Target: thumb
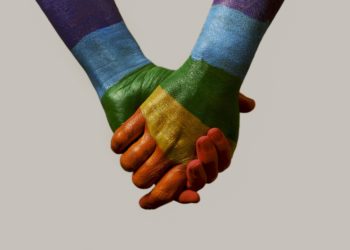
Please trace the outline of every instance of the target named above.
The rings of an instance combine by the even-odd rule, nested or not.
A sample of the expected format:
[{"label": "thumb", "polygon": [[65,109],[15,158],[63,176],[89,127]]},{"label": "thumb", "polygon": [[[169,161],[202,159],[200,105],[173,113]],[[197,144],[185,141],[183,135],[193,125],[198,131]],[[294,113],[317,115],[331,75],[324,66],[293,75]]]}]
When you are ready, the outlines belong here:
[{"label": "thumb", "polygon": [[246,96],[241,93],[239,95],[239,108],[241,113],[248,113],[252,111],[255,107],[256,105],[255,100],[250,98]]}]

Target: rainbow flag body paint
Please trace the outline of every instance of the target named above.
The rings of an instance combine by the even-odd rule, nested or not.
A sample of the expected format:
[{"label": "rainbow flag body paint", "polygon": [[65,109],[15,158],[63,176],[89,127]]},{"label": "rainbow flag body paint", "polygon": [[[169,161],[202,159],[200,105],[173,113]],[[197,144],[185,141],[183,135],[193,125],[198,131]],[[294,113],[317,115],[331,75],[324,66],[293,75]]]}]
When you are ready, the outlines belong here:
[{"label": "rainbow flag body paint", "polygon": [[219,127],[231,141],[234,146],[237,141],[239,126],[238,92],[253,59],[256,51],[263,36],[284,0],[215,0],[201,34],[190,57],[180,69],[174,72],[154,65],[144,56],[138,45],[127,29],[113,0],[36,0],[39,4],[61,37],[88,74],[100,98],[112,129],[116,129],[140,107],[141,111],[147,122],[148,129],[162,151],[174,162],[183,163],[194,158],[195,144],[198,137],[206,133],[210,127]]},{"label": "rainbow flag body paint", "polygon": [[144,56],[136,42],[128,31],[122,18],[113,0],[39,0],[37,1],[65,43],[83,67],[89,76],[99,96],[102,97],[108,89],[127,75],[136,70],[150,63]]},{"label": "rainbow flag body paint", "polygon": [[117,129],[123,122],[132,115],[141,104],[152,92],[159,83],[169,75],[172,71],[157,66],[151,63],[143,54],[137,43],[128,30],[115,4],[114,0],[37,0],[39,5],[50,21],[62,39],[85,70],[89,77],[100,98],[104,108],[110,125],[113,131]]},{"label": "rainbow flag body paint", "polygon": [[146,119],[149,131],[163,152],[173,161],[179,163],[185,163],[195,158],[195,143],[200,136],[205,135],[209,128],[214,127],[220,128],[231,141],[234,148],[238,139],[239,122],[238,96],[240,87],[246,75],[262,38],[274,17],[282,4],[284,0],[215,0],[201,34],[192,52],[191,56],[181,68],[162,82],[147,100],[142,104],[141,109],[143,115]]}]

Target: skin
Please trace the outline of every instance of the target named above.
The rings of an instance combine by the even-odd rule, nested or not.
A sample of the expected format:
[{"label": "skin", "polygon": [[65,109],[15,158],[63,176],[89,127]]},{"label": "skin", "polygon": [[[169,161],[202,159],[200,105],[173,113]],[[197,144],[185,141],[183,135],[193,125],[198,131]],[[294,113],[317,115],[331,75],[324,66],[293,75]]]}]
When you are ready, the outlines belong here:
[{"label": "skin", "polygon": [[[141,106],[134,115],[117,130],[112,139],[112,149],[117,153],[125,153],[121,160],[122,166],[133,172],[132,181],[137,187],[145,189],[155,185],[152,191],[140,200],[141,207],[148,209],[154,209],[173,200],[178,200],[182,203],[199,201],[199,195],[195,193],[195,190],[183,192],[188,187],[195,189],[201,188],[205,183],[209,183],[215,180],[219,171],[222,171],[228,167],[238,138],[239,94],[240,80],[202,62],[194,61],[190,58],[183,66],[164,81]],[[213,130],[202,122],[217,124],[225,130],[225,135],[217,129]],[[142,159],[131,164],[125,164],[134,152]],[[200,120],[195,114],[198,110],[203,110]],[[139,145],[152,145],[153,151]],[[193,155],[192,148],[197,152],[197,156]],[[203,99],[207,102],[196,101]],[[200,161],[190,162],[196,159]]]},{"label": "skin", "polygon": [[[121,164],[126,171],[132,172],[136,172],[135,169],[151,155],[155,149],[155,144],[147,132],[141,139],[136,143],[128,150],[127,150],[139,137],[143,127],[144,122],[140,116],[138,119],[129,118],[140,106],[161,82],[174,72],[154,65],[154,66],[147,67],[126,78],[121,82],[110,89],[102,99],[102,103],[110,125],[113,131],[117,131],[113,137],[112,142],[112,148],[117,153],[124,153],[121,157]],[[188,181],[174,181],[180,185],[185,184],[180,194],[169,196],[164,203],[176,200],[182,203],[195,203],[199,201],[199,196],[197,192],[200,188],[195,188],[198,186],[204,186],[206,182],[206,177],[199,178],[194,175],[198,172],[204,172],[202,165],[197,164],[191,172],[193,179],[188,171],[186,172]],[[240,112],[247,113],[253,110],[255,106],[255,101],[240,93],[238,100]],[[145,202],[141,202],[141,207],[155,208],[162,205],[162,203],[157,202],[157,196],[153,192],[149,207]],[[219,162],[228,162],[224,153],[219,150],[218,159]],[[168,186],[163,183],[158,185],[160,190]],[[194,183],[194,188],[190,185],[192,178]],[[186,182],[190,186],[186,189]],[[174,184],[174,189],[179,188]],[[125,131],[122,133],[118,132]],[[137,183],[137,178],[135,177]]]},{"label": "skin", "polygon": [[[174,199],[183,199],[187,201],[198,199],[193,192],[216,179],[219,172],[228,167],[232,155],[238,138],[239,122],[238,108],[231,105],[233,103],[237,104],[238,92],[234,87],[239,86],[248,70],[260,41],[284,0],[271,0],[253,1],[246,5],[238,1],[215,0],[213,9],[199,40],[199,45],[194,50],[191,58],[199,63],[189,62],[182,72],[161,84],[135,114],[131,119],[139,120],[141,129],[134,131],[128,130],[126,125],[117,130],[112,140],[112,148],[117,153],[126,153],[122,160],[122,164],[127,164],[133,154],[127,152],[129,148],[134,151],[142,151],[142,146],[148,143],[138,143],[137,138],[146,138],[151,146],[152,150],[147,151],[141,161],[128,166],[133,173],[133,183],[140,188],[147,188],[155,184],[154,189],[140,200],[140,205],[144,208],[156,208]],[[196,144],[197,161],[192,159],[192,144]],[[237,78],[230,80],[228,76],[213,68],[220,69]],[[121,139],[133,137],[136,142],[136,150],[132,141]],[[185,185],[193,190],[182,191]],[[223,132],[217,129],[208,129],[212,127],[219,127]],[[216,50],[222,47],[229,51]],[[222,40],[212,39],[220,36]],[[196,136],[200,137],[195,143]],[[184,181],[187,174],[187,183]],[[190,160],[186,168],[187,160]],[[204,131],[208,133],[203,136]],[[230,44],[232,40],[236,41]]]},{"label": "skin", "polygon": [[[139,203],[142,208],[147,209],[155,209],[174,200],[184,204],[191,203],[196,203],[200,201],[200,197],[197,191],[203,188],[206,184],[214,181],[217,177],[219,172],[223,171],[231,164],[232,150],[232,146],[223,133],[217,128],[210,129],[206,135],[199,138],[196,144],[196,151],[198,159],[190,161],[187,165],[183,164],[179,164],[172,168],[167,172],[158,172],[157,168],[161,168],[171,164],[158,149],[156,151],[156,143],[147,130],[146,123],[139,109],[135,114],[131,117],[114,133],[111,144],[112,149],[115,153],[119,154],[123,153],[120,160],[121,165],[123,169],[129,172],[133,172],[132,179],[135,185],[141,188],[146,188],[152,185],[152,179],[146,178],[154,173],[158,174],[152,178],[160,179],[151,192],[141,198]],[[255,107],[255,101],[241,94],[239,96],[239,106],[240,112],[245,113],[251,112]],[[145,178],[151,181],[149,183],[145,182]]]},{"label": "skin", "polygon": [[[144,208],[155,208],[173,199],[176,199],[183,203],[199,201],[199,195],[195,192],[201,188],[207,183],[213,182],[217,177],[219,172],[227,168],[233,153],[238,136],[234,133],[228,134],[229,127],[219,127],[224,130],[225,135],[218,129],[210,129],[195,142],[196,146],[196,159],[188,162],[176,157],[169,157],[168,151],[172,151],[172,149],[163,152],[162,149],[153,138],[154,132],[150,132],[144,119],[138,110],[132,118],[124,123],[127,118],[131,116],[144,100],[165,77],[173,73],[165,69],[162,69],[164,75],[160,72],[156,72],[153,77],[146,79],[139,79],[139,84],[141,81],[141,91],[138,84],[131,83],[132,89],[127,93],[129,88],[123,88],[127,85],[119,84],[116,88],[120,89],[118,96],[108,95],[102,98],[102,102],[113,131],[118,128],[115,137],[112,141],[115,151],[121,150],[120,153],[124,153],[121,158],[121,163],[124,169],[134,172],[133,177],[133,181],[139,188],[147,188],[156,183],[154,190],[143,198],[140,203]],[[183,104],[190,104],[186,107],[196,116],[201,115],[205,109],[205,105],[198,105],[200,99],[194,99],[195,107],[187,99]],[[211,127],[213,127],[211,123],[217,119],[221,114],[216,112],[216,116],[211,112],[212,117],[205,121]],[[218,4],[231,4],[231,1],[214,1]],[[119,148],[118,143],[123,144],[124,142],[127,146]],[[131,98],[130,102],[125,103],[119,100],[125,100]],[[220,99],[213,99],[214,103],[220,102]],[[209,96],[203,91],[202,96]],[[229,136],[230,140],[226,139],[224,135]],[[238,92],[234,97],[237,101]],[[209,94],[214,90],[209,88]],[[118,130],[122,130],[121,134],[118,134]],[[190,189],[184,191],[185,186]],[[180,94],[178,98],[183,99]],[[117,140],[123,139],[121,143]],[[236,108],[235,113],[239,113]],[[198,118],[203,120],[203,116]],[[241,95],[238,99],[240,102]],[[156,65],[153,69],[157,69]]]}]

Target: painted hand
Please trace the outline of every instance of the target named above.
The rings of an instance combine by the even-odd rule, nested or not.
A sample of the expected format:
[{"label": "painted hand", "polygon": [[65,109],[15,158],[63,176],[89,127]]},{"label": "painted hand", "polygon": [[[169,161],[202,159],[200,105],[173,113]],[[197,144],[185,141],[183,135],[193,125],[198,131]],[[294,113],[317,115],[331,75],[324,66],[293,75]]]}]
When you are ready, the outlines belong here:
[{"label": "painted hand", "polygon": [[[133,179],[134,184],[141,188],[148,188],[157,183],[152,192],[141,199],[140,204],[143,208],[155,208],[176,199],[184,203],[198,201],[198,194],[190,191],[183,192],[186,185],[186,174],[188,178],[188,186],[196,191],[203,186],[203,178],[209,183],[216,178],[218,171],[223,171],[229,164],[238,138],[239,110],[239,94],[240,80],[203,62],[189,59],[182,68],[171,75],[160,85],[142,105],[140,109],[124,124],[116,132],[112,141],[112,148],[117,153],[125,152],[121,158],[121,163],[124,169],[134,172]],[[225,136],[217,129],[208,131],[210,127],[218,127],[224,132]],[[196,141],[199,161],[190,161],[196,158]],[[186,173],[186,164],[190,162],[188,168]]]},{"label": "painted hand", "polygon": [[[107,119],[112,130],[115,131],[128,119],[133,115],[142,104],[159,85],[159,83],[163,82],[175,71],[151,64],[149,64],[144,67],[123,78],[118,84],[111,87],[104,95],[101,100]],[[241,113],[250,113],[255,107],[255,101],[252,99],[240,93],[239,95],[238,102],[239,108]]]},{"label": "painted hand", "polygon": [[[192,54],[192,58],[199,61],[195,62],[190,60],[182,69],[174,73],[168,70],[157,67],[144,57],[136,42],[128,31],[113,0],[98,1],[90,0],[37,0],[40,6],[48,17],[61,37],[88,74],[102,102],[112,129],[117,129],[142,104],[140,111],[145,123],[142,139],[147,134],[156,142],[155,151],[138,169],[134,176],[138,175],[146,163],[159,151],[162,157],[158,161],[164,163],[160,171],[170,169],[158,184],[170,177],[169,173],[183,175],[184,171],[176,171],[178,165],[184,166],[186,162],[195,158],[195,146],[196,136],[205,135],[210,127],[219,127],[229,140],[226,144],[232,154],[238,137],[238,89],[248,69],[260,41],[269,24],[284,0],[262,0],[245,6],[235,1],[215,0],[200,38]],[[199,179],[210,181],[212,177],[208,169],[219,169],[221,158],[216,139],[211,139],[215,133],[211,130],[197,142],[197,154],[200,161],[194,161],[187,167],[189,187],[196,189]],[[167,202],[169,195],[159,199],[152,193],[141,202],[143,207],[152,207],[152,203],[157,205]],[[203,157],[210,154],[209,148],[215,148],[217,156],[217,167],[212,164],[212,168],[205,167],[208,160],[216,157]],[[179,200],[185,202],[187,198],[191,198],[190,191],[179,196]],[[124,130],[136,121],[130,120],[119,131]],[[191,174],[196,173],[203,177],[195,179]],[[151,201],[149,196],[162,201],[156,204],[157,200]],[[118,145],[118,137],[122,138],[117,131],[115,136]],[[159,193],[166,194],[167,188],[160,192],[158,188]],[[159,82],[163,83],[160,88],[156,86]],[[144,104],[143,102],[153,92]],[[116,145],[115,150],[120,150]],[[147,184],[137,183],[142,186]]]},{"label": "painted hand", "polygon": [[155,66],[144,56],[137,43],[129,32],[113,0],[96,1],[94,0],[37,0],[40,6],[47,16],[55,28],[58,33],[88,74],[101,100],[106,111],[107,117],[113,131],[121,125],[126,119],[130,117],[143,102],[153,91],[157,86],[161,82],[170,75],[172,71]]}]

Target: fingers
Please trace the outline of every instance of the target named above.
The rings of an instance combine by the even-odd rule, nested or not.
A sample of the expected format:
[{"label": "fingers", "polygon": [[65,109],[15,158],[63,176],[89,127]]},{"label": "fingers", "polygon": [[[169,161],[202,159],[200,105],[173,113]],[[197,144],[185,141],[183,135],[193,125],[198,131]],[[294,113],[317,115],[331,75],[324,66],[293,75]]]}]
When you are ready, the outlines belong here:
[{"label": "fingers", "polygon": [[124,170],[128,171],[130,172],[135,171],[143,164],[154,151],[156,146],[156,142],[155,141],[151,136],[146,128],[144,133],[142,137],[135,143],[123,154],[122,155],[120,159],[120,163]]},{"label": "fingers", "polygon": [[140,188],[148,188],[150,187],[158,181],[169,168],[172,164],[166,157],[162,151],[161,151],[157,146],[154,152],[150,157],[133,175],[132,180],[135,185]]},{"label": "fingers", "polygon": [[254,100],[240,93],[239,96],[239,108],[241,113],[248,113],[255,109],[256,104]]},{"label": "fingers", "polygon": [[207,176],[202,164],[199,160],[192,160],[187,166],[186,172],[187,176],[187,188],[191,189],[192,190],[197,191],[203,188],[207,182]]},{"label": "fingers", "polygon": [[200,201],[200,197],[198,193],[192,190],[184,190],[179,196],[177,200],[180,203],[185,204],[194,203],[198,203]]},{"label": "fingers", "polygon": [[[174,200],[185,187],[186,185],[186,165],[177,165],[168,171],[157,184],[153,190],[149,193],[141,198],[139,203],[142,208],[147,209],[153,209],[157,208]],[[186,201],[186,193],[184,199]]]},{"label": "fingers", "polygon": [[211,140],[208,136],[202,136],[197,140],[196,147],[198,160],[202,163],[204,169],[207,177],[207,183],[211,183],[212,182],[217,178],[218,174],[218,157],[215,146]]},{"label": "fingers", "polygon": [[211,140],[215,146],[218,157],[218,168],[219,172],[221,172],[228,168],[231,162],[232,154],[233,152],[232,147],[228,140],[226,139],[224,134],[217,128],[213,128],[208,131],[208,136]]},{"label": "fingers", "polygon": [[123,153],[128,146],[132,143],[139,137],[141,136],[144,131],[145,124],[145,120],[140,110],[137,110],[134,115],[129,118],[122,126],[117,129],[113,136],[111,144],[111,147],[114,152],[118,154]]}]

